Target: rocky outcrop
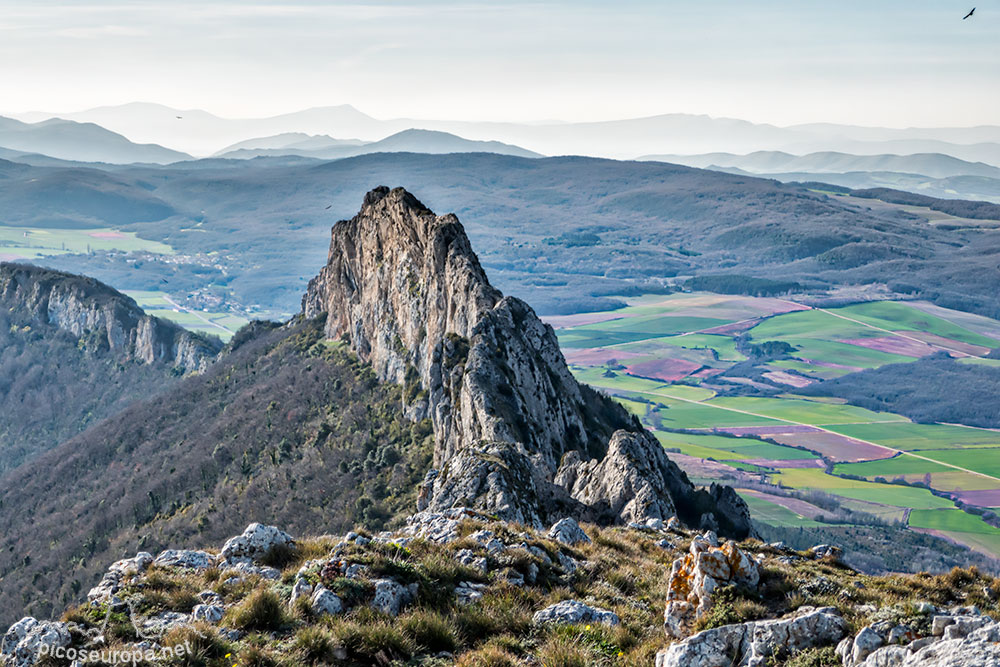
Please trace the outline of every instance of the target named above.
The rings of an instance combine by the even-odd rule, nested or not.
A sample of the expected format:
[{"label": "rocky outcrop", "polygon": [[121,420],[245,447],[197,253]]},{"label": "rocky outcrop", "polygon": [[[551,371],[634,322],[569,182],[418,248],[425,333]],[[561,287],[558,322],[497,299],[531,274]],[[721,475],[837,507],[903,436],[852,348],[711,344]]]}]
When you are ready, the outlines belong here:
[{"label": "rocky outcrop", "polygon": [[856,636],[844,639],[837,647],[837,654],[844,667],[975,667],[1000,664],[1000,623],[973,607],[942,610],[923,602],[918,608],[919,616],[899,621],[880,621],[861,629]]},{"label": "rocky outcrop", "polygon": [[532,620],[535,625],[553,624],[576,624],[597,623],[614,626],[620,623],[619,617],[614,612],[592,607],[575,600],[567,600],[553,604],[536,612],[533,616]]},{"label": "rocky outcrop", "polygon": [[359,215],[334,225],[328,261],[303,297],[303,312],[308,318],[326,314],[326,335],[346,339],[361,358],[372,365],[380,379],[404,384],[407,409],[413,418],[430,417],[435,429],[434,473],[429,474],[420,493],[419,508],[437,512],[461,505],[537,527],[567,515],[603,523],[626,523],[679,516],[687,525],[714,527],[733,537],[746,537],[752,530],[746,507],[731,489],[696,490],[649,433],[613,401],[576,382],[566,365],[554,333],[522,300],[501,295],[489,282],[458,219],[453,215],[437,216],[404,190],[382,188],[368,192]]},{"label": "rocky outcrop", "polygon": [[794,614],[785,618],[728,625],[703,631],[670,646],[656,655],[655,667],[763,667],[807,649],[835,644],[845,633],[848,624],[833,607],[822,608],[802,607]]},{"label": "rocky outcrop", "polygon": [[163,363],[189,371],[201,370],[215,358],[221,348],[221,342],[197,335],[167,321],[147,315],[132,299],[93,279],[27,265],[6,263],[0,265],[0,303],[13,311],[28,315],[32,320],[55,327],[80,339],[85,348],[96,351],[109,351],[124,358],[149,364]]},{"label": "rocky outcrop", "polygon": [[71,644],[71,637],[67,623],[39,621],[32,617],[25,617],[10,627],[2,639],[0,647],[0,655],[3,659],[3,664],[15,667],[29,667],[40,661],[48,651]]},{"label": "rocky outcrop", "polygon": [[736,586],[754,590],[760,579],[760,567],[756,560],[739,549],[734,542],[728,541],[720,547],[713,532],[693,539],[688,554],[673,561],[668,587],[668,600],[664,615],[664,627],[668,636],[681,637],[686,635],[692,623],[710,611],[713,603],[713,591],[722,586]]}]

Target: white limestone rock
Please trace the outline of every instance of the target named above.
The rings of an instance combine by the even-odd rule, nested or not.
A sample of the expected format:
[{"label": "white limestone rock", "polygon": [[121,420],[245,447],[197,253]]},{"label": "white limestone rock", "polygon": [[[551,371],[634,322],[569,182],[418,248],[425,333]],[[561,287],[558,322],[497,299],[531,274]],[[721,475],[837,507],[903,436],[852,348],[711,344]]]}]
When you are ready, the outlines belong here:
[{"label": "white limestone rock", "polygon": [[614,612],[590,606],[575,600],[566,600],[549,606],[536,612],[533,616],[533,623],[537,625],[550,624],[575,624],[598,623],[614,626],[620,624],[620,619]]}]

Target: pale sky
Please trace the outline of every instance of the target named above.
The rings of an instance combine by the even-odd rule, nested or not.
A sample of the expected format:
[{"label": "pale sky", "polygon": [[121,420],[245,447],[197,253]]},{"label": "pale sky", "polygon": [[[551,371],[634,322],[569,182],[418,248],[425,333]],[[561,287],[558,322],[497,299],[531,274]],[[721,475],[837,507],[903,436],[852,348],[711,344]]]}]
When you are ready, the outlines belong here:
[{"label": "pale sky", "polygon": [[135,101],[157,102],[180,108],[201,108],[227,117],[257,117],[346,102],[378,118],[406,117],[469,120],[603,120],[671,113],[701,113],[779,124],[825,121],[887,126],[1000,124],[1000,2],[980,2],[974,19],[960,19],[978,0],[752,1],[738,0],[498,3],[259,1],[97,2],[0,0],[0,113],[36,110],[63,112]]}]

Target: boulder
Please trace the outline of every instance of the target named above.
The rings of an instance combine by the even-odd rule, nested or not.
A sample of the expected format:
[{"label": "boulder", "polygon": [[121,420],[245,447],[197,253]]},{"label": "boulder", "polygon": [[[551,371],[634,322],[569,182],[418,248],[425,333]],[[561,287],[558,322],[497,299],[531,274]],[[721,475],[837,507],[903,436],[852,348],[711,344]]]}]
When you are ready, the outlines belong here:
[{"label": "boulder", "polygon": [[313,591],[313,587],[305,578],[297,578],[293,585],[290,597],[290,604],[294,604],[299,598],[311,597]]},{"label": "boulder", "polygon": [[108,571],[127,576],[132,576],[142,573],[153,563],[153,559],[152,555],[146,552],[139,552],[132,558],[120,560],[114,563],[109,567]]},{"label": "boulder", "polygon": [[292,537],[274,526],[268,526],[257,523],[251,523],[241,535],[230,538],[223,547],[220,553],[220,559],[233,564],[243,561],[251,561],[258,562],[275,548],[293,546],[294,542]]},{"label": "boulder", "polygon": [[570,518],[563,518],[554,524],[547,533],[547,537],[564,544],[572,546],[581,543],[589,543],[592,541],[574,519]]},{"label": "boulder", "polygon": [[166,567],[201,570],[207,569],[211,567],[215,564],[215,558],[210,554],[204,551],[190,550],[164,550],[154,559],[153,564],[162,567]]},{"label": "boulder", "polygon": [[756,561],[738,548],[734,542],[728,541],[720,547],[714,547],[707,541],[699,537],[692,541],[688,554],[675,560],[672,565],[668,588],[668,601],[664,615],[664,627],[669,637],[684,637],[691,623],[708,612],[712,605],[712,592],[720,586],[733,585],[754,589],[759,582],[760,568]]},{"label": "boulder", "polygon": [[887,646],[876,649],[860,662],[853,662],[842,657],[845,667],[983,667],[1000,665],[1000,624],[987,617],[976,617],[966,616],[962,623],[955,623],[947,626],[941,638],[933,636],[918,639],[904,646]]},{"label": "boulder", "polygon": [[455,595],[457,603],[464,606],[471,604],[479,600],[483,597],[483,591],[487,588],[487,584],[471,582],[462,582],[455,588]]},{"label": "boulder", "polygon": [[30,667],[55,649],[69,646],[72,640],[67,623],[39,621],[32,617],[25,617],[10,627],[3,637],[0,652],[4,659],[4,664],[13,667]]},{"label": "boulder", "polygon": [[329,615],[335,615],[343,612],[344,606],[340,597],[322,586],[318,586],[313,593],[310,601],[310,605],[313,612],[316,616]]},{"label": "boulder", "polygon": [[397,616],[405,605],[412,601],[416,593],[415,588],[405,587],[393,579],[379,579],[372,582],[375,588],[375,593],[370,606],[375,609],[391,616]]},{"label": "boulder", "polygon": [[439,512],[428,511],[424,510],[408,517],[400,532],[406,535],[423,538],[435,543],[444,544],[457,540],[459,536],[459,526],[466,518],[489,520],[486,516],[466,507],[452,507]]},{"label": "boulder", "polygon": [[613,612],[593,607],[575,600],[566,600],[549,606],[533,614],[533,623],[537,625],[550,624],[575,624],[598,623],[614,626],[620,623],[619,617]]},{"label": "boulder", "polygon": [[455,553],[456,560],[463,565],[467,566],[480,571],[484,574],[488,573],[489,568],[487,558],[478,556],[472,551],[468,549],[461,549]]},{"label": "boulder", "polygon": [[142,633],[147,636],[152,635],[162,635],[175,627],[191,624],[192,617],[190,615],[171,611],[162,611],[142,621],[141,626]]},{"label": "boulder", "polygon": [[203,621],[214,624],[222,620],[226,610],[221,606],[213,604],[199,604],[194,607],[191,614],[191,619],[195,621]]},{"label": "boulder", "polygon": [[790,617],[729,625],[706,630],[674,644],[657,653],[655,667],[765,667],[778,659],[793,655],[805,649],[837,643],[846,631],[847,623],[834,608],[821,608],[803,607]]},{"label": "boulder", "polygon": [[824,544],[820,544],[809,549],[808,554],[815,559],[829,559],[840,562],[842,555],[842,549],[835,546]]}]

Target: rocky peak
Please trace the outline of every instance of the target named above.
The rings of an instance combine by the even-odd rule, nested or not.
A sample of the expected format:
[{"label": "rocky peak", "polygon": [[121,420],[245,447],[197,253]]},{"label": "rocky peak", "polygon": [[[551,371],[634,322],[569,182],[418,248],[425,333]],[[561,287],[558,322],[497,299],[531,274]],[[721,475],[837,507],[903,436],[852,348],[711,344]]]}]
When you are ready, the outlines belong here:
[{"label": "rocky peak", "polygon": [[19,314],[31,321],[57,328],[83,340],[89,349],[109,351],[124,358],[149,364],[158,363],[170,364],[188,371],[201,369],[219,353],[220,343],[187,331],[173,323],[148,315],[129,297],[94,279],[23,264],[0,263],[0,303],[13,313]]},{"label": "rocky peak", "polygon": [[748,511],[731,489],[696,490],[663,451],[659,443],[617,404],[576,381],[567,367],[553,329],[541,321],[526,302],[503,295],[490,284],[456,215],[437,216],[405,190],[380,187],[367,194],[358,216],[334,225],[327,264],[311,282],[302,304],[307,318],[326,314],[326,335],[347,339],[361,358],[369,362],[382,380],[406,384],[407,409],[413,418],[431,418],[436,438],[434,465],[422,493],[421,506],[438,510],[463,504],[535,526],[566,514],[598,522],[629,522],[678,516],[688,524],[702,524],[740,538],[752,532]]}]

